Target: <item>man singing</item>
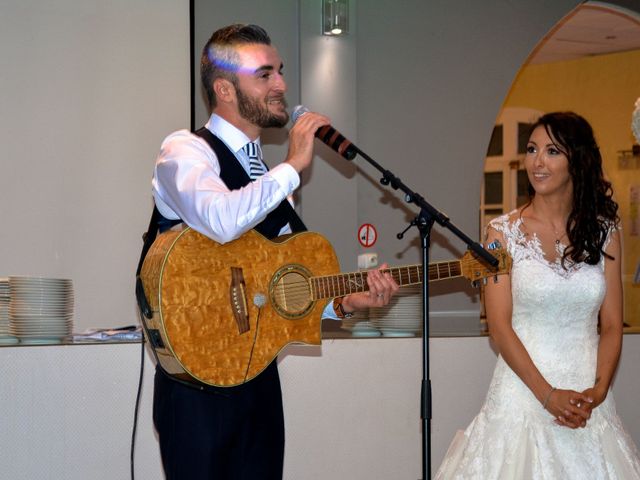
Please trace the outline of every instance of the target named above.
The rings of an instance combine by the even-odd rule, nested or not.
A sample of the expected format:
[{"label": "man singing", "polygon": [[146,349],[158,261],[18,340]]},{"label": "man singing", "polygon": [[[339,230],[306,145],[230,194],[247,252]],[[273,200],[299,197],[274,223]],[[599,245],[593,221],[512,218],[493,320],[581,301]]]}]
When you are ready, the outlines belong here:
[{"label": "man singing", "polygon": [[[218,29],[204,47],[201,59],[201,78],[213,113],[204,128],[194,133],[182,130],[170,134],[162,143],[152,182],[154,199],[159,212],[168,220],[178,220],[219,243],[230,242],[253,228],[268,238],[304,230],[304,225],[291,206],[290,196],[300,183],[299,173],[309,166],[313,158],[314,134],[319,128],[330,123],[328,117],[312,112],[303,114],[290,130],[288,152],[284,161],[268,170],[262,161],[260,137],[263,128],[284,127],[289,119],[285,102],[286,83],[283,76],[283,63],[266,32],[259,26],[237,24]],[[282,478],[284,449],[284,424],[281,387],[275,360],[262,373],[247,383],[234,387],[209,387],[202,390],[176,381],[157,367],[155,379],[154,402],[154,421],[159,437],[162,460],[167,479],[218,479],[265,480]],[[386,305],[399,288],[388,273],[375,270],[368,273],[368,291],[336,299],[325,308],[326,315],[340,318],[357,310]]]}]

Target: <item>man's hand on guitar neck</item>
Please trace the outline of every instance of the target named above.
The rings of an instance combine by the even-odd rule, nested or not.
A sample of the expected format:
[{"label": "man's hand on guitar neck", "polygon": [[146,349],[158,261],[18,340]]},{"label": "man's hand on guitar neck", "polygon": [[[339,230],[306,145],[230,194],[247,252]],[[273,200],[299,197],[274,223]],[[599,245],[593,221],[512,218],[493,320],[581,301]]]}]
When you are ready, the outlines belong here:
[{"label": "man's hand on guitar neck", "polygon": [[390,300],[400,288],[389,272],[383,273],[389,266],[385,263],[375,270],[369,270],[367,273],[367,282],[369,290],[365,292],[351,294],[344,297],[342,301],[342,307],[346,313],[350,313],[372,307],[380,307],[388,304]]}]

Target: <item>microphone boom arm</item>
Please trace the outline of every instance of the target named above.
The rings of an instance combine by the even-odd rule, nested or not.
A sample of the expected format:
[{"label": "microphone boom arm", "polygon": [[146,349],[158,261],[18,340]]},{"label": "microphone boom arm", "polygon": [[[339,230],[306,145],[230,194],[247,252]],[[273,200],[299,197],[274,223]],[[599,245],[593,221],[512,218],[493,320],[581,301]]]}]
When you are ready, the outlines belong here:
[{"label": "microphone boom arm", "polygon": [[421,210],[421,215],[426,216],[427,220],[432,219],[440,225],[448,229],[464,242],[468,247],[471,250],[493,267],[497,267],[499,263],[498,259],[489,253],[479,242],[475,242],[463,232],[454,225],[446,215],[439,211],[425,200],[422,196],[412,190],[390,171],[384,168],[373,159],[355,145],[351,144],[355,151],[376,169],[382,173],[382,177],[379,182],[386,186],[390,186],[395,190],[401,190],[405,195],[405,201],[416,204]]}]

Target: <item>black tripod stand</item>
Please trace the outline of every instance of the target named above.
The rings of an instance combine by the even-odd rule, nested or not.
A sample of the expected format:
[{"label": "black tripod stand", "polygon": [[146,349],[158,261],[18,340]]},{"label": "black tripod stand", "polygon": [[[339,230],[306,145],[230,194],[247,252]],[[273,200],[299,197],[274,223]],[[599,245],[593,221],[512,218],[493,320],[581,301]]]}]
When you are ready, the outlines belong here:
[{"label": "black tripod stand", "polygon": [[420,212],[405,230],[397,235],[399,239],[403,238],[405,231],[414,226],[420,231],[422,254],[422,288],[423,318],[422,355],[423,371],[421,387],[422,452],[422,480],[429,480],[431,476],[431,420],[432,416],[431,399],[431,384],[429,374],[429,284],[429,255],[431,230],[435,222],[451,231],[466,244],[468,248],[487,263],[494,268],[498,266],[498,260],[486,251],[479,243],[472,240],[450,222],[449,218],[431,205],[421,196],[410,189],[397,177],[391,172],[383,168],[374,160],[351,143],[350,147],[382,173],[381,184],[404,192],[406,203],[412,203],[420,207]]}]

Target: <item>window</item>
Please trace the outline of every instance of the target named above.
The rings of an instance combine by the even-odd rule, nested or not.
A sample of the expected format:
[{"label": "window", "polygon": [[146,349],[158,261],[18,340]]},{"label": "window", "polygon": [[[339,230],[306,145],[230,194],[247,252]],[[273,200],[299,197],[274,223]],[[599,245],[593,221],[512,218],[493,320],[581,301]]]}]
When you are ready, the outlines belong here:
[{"label": "window", "polygon": [[483,183],[481,187],[480,222],[481,239],[483,237],[484,227],[492,219],[509,212],[525,204],[529,198],[528,190],[529,184],[526,172],[524,168],[524,157],[529,134],[532,123],[540,116],[540,112],[531,109],[519,108],[506,108],[502,112],[492,133],[487,152],[485,163]]}]

